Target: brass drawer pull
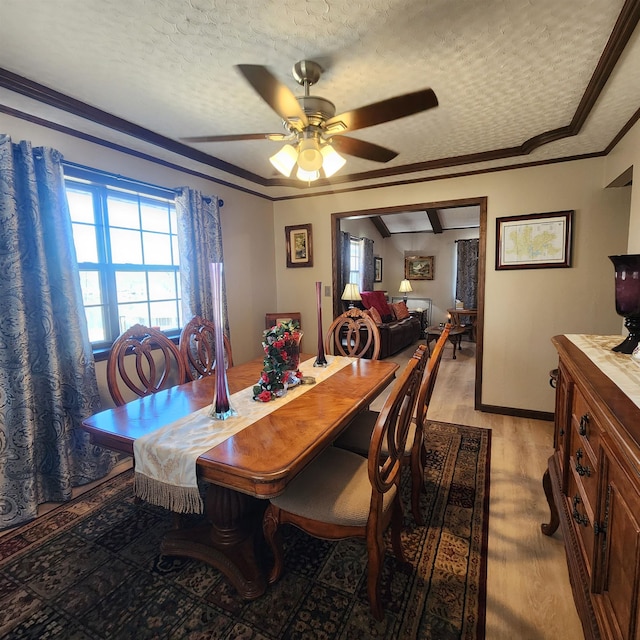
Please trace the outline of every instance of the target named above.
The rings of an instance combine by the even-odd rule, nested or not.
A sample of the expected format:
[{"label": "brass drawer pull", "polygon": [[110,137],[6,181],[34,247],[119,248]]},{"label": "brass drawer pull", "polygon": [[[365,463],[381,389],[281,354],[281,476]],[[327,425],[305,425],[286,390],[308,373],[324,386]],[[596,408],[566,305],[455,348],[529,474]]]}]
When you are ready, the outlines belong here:
[{"label": "brass drawer pull", "polygon": [[581,514],[578,512],[577,507],[581,500],[579,496],[575,495],[572,502],[573,506],[572,516],[575,521],[580,525],[588,526],[589,522],[588,518],[585,514]]},{"label": "brass drawer pull", "polygon": [[576,452],[575,456],[576,460],[575,468],[577,473],[581,476],[585,476],[590,477],[591,475],[591,469],[587,466],[582,466],[581,462],[583,455],[584,455],[580,447]]}]

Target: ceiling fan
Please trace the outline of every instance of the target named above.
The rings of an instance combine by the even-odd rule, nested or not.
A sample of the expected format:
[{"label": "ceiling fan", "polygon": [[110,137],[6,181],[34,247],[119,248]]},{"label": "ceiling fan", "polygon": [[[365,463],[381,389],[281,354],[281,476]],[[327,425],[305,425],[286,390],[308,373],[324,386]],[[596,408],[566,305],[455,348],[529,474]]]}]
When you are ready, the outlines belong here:
[{"label": "ceiling fan", "polygon": [[336,115],[335,105],[324,97],[310,95],[309,88],[318,82],[323,70],[317,62],[302,59],[293,66],[292,73],[295,80],[304,87],[304,95],[297,97],[265,67],[260,65],[237,65],[236,67],[262,99],[281,117],[287,133],[265,133],[186,137],[182,141],[196,143],[266,139],[274,141],[286,141],[286,145],[269,160],[284,175],[289,177],[297,164],[296,178],[309,182],[322,176],[329,177],[341,168],[346,162],[341,153],[381,163],[387,162],[398,156],[396,152],[381,146],[341,134],[416,114],[438,106],[438,100],[433,90],[429,88],[391,98]]}]

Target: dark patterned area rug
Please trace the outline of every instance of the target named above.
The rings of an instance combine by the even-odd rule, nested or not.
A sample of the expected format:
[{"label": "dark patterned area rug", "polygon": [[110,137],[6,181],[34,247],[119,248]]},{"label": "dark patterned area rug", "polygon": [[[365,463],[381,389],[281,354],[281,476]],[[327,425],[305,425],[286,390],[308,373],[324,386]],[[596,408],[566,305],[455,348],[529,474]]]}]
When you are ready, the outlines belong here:
[{"label": "dark patterned area rug", "polygon": [[[428,460],[422,506],[428,526],[416,527],[406,507],[404,543],[407,565],[398,563],[389,548],[385,561],[383,581],[384,621],[378,622],[371,617],[366,592],[366,547],[361,540],[330,542],[313,539],[293,528],[284,527],[286,568],[281,580],[255,601],[243,602],[219,572],[197,561],[158,556],[160,536],[172,525],[166,511],[132,501],[132,472],[126,472],[0,539],[0,637],[74,640],[123,639],[311,639],[456,639],[479,640],[484,639],[490,438],[490,430],[432,422],[427,436]],[[405,473],[404,504],[408,505],[409,477]]]}]

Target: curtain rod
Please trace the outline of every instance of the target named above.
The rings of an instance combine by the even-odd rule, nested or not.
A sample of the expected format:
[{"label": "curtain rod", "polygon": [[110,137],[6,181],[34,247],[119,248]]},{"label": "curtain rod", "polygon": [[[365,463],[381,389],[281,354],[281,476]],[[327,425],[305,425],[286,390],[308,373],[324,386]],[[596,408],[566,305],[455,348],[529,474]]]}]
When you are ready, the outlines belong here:
[{"label": "curtain rod", "polygon": [[[184,187],[173,188],[169,188],[126,177],[121,175],[63,160],[62,163],[65,169],[65,173],[71,177],[75,177],[89,179],[96,177],[105,182],[111,183],[112,186],[124,186],[137,189],[141,187],[149,191],[155,191],[157,195],[168,198],[174,198]],[[218,206],[223,207],[225,202],[221,199],[218,199]],[[205,200],[210,201],[212,197],[203,196]]]}]

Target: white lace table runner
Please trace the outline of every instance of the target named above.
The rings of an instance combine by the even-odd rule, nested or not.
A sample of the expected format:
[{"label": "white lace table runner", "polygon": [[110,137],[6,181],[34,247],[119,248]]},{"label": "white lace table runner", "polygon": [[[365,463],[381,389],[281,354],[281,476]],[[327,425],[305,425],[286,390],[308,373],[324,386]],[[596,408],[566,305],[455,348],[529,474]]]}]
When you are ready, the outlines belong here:
[{"label": "white lace table runner", "polygon": [[623,342],[624,336],[618,335],[611,336],[593,335],[567,334],[566,337],[578,347],[608,377],[640,408],[640,364],[629,355],[612,351],[611,348]]},{"label": "white lace table runner", "polygon": [[[237,411],[238,415],[224,420],[215,420],[209,417],[210,405],[136,439],[134,443],[135,477],[134,494],[151,503],[181,513],[202,513],[203,505],[197,485],[196,461],[199,456],[255,422],[310,390],[315,385],[299,385],[291,389],[282,397],[265,403],[253,400],[252,387],[244,389],[230,396],[231,407]],[[357,359],[338,356],[327,356],[328,366],[313,368],[314,357],[300,364],[299,369],[303,375],[314,377],[318,384]],[[261,372],[256,371],[256,381]]]}]

